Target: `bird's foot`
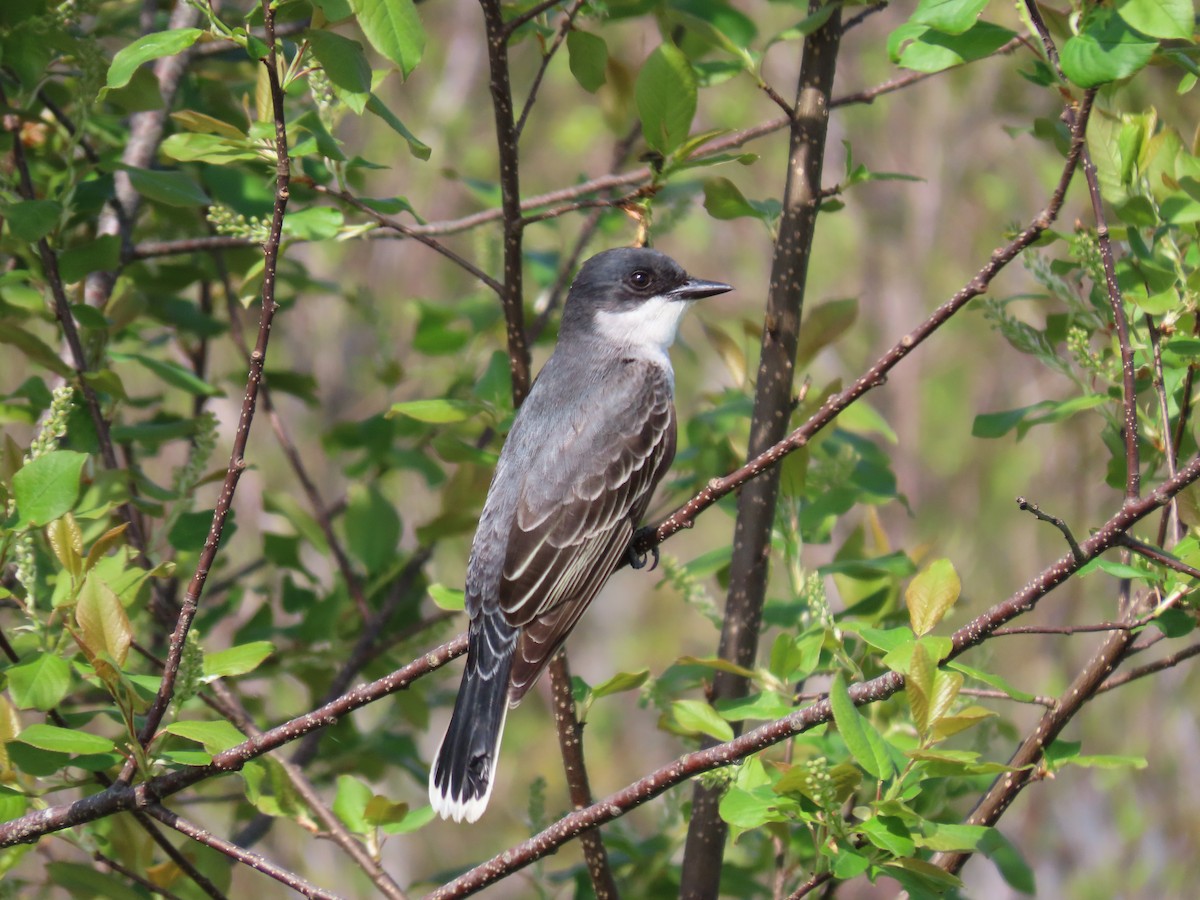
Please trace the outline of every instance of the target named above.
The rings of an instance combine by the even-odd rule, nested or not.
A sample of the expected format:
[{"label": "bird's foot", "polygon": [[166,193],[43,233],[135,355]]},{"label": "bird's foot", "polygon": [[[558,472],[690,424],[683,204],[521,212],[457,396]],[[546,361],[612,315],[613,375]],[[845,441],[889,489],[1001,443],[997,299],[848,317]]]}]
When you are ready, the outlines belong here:
[{"label": "bird's foot", "polygon": [[638,550],[638,546],[649,540],[653,535],[654,531],[649,525],[635,532],[627,551],[626,558],[631,568],[638,570],[646,568],[648,556],[652,556],[653,561],[649,568],[651,572],[660,564],[660,553],[657,545],[651,546],[648,552],[642,552]]}]

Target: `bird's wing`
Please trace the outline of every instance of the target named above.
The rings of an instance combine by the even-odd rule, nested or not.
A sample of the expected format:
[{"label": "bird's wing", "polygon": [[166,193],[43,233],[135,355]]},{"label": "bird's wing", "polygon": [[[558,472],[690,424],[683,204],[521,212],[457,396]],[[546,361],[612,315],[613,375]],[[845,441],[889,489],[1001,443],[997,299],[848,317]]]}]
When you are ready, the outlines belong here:
[{"label": "bird's wing", "polygon": [[658,481],[669,466],[675,450],[674,410],[669,375],[656,367],[649,367],[636,378],[636,390],[611,392],[609,396],[626,396],[628,402],[579,424],[577,432],[557,448],[552,464],[527,474],[510,530],[499,591],[499,606],[509,624],[522,627],[510,677],[510,702],[519,699],[533,682],[620,561]]}]

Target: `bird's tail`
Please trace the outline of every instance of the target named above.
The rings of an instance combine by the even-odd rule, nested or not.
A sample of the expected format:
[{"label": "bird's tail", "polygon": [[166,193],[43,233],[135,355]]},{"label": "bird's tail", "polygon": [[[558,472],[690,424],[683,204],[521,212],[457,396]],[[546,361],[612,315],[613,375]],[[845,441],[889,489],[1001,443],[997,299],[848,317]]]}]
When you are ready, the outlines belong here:
[{"label": "bird's tail", "polygon": [[498,752],[509,704],[508,689],[515,634],[487,633],[507,631],[506,627],[485,618],[479,629],[473,628],[467,665],[448,727],[430,773],[429,796],[432,807],[443,818],[471,822],[476,821],[485,810],[494,785]]}]

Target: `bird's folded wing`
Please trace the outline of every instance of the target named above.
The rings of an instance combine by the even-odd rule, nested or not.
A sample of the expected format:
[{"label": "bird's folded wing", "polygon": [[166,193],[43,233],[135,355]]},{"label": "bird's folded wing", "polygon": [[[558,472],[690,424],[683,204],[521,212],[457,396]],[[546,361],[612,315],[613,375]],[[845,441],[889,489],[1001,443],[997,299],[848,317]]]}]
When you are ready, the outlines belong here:
[{"label": "bird's folded wing", "polygon": [[629,396],[629,404],[603,420],[588,422],[558,449],[553,464],[528,476],[509,536],[499,593],[500,609],[510,624],[522,627],[511,677],[510,699],[515,702],[533,682],[620,561],[657,483],[672,461],[675,441],[674,415],[670,384],[665,378],[651,377]]}]

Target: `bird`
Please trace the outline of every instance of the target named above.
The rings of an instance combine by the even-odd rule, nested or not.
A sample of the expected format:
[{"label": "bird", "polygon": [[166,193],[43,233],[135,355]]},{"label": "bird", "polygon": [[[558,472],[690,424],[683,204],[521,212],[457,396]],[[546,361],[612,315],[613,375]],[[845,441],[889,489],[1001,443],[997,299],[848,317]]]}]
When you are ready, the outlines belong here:
[{"label": "bird", "polygon": [[441,818],[474,823],[483,814],[495,785],[497,758],[507,713],[530,689],[611,574],[626,560],[638,568],[646,562],[630,544],[655,488],[672,462],[676,444],[673,370],[668,353],[681,318],[694,301],[733,290],[729,284],[692,277],[670,256],[645,247],[621,247],[600,252],[582,264],[565,299],[556,347],[533,384],[502,447],[473,540],[465,581],[465,608],[470,618],[467,662],[450,721],[430,771],[429,800]]}]

